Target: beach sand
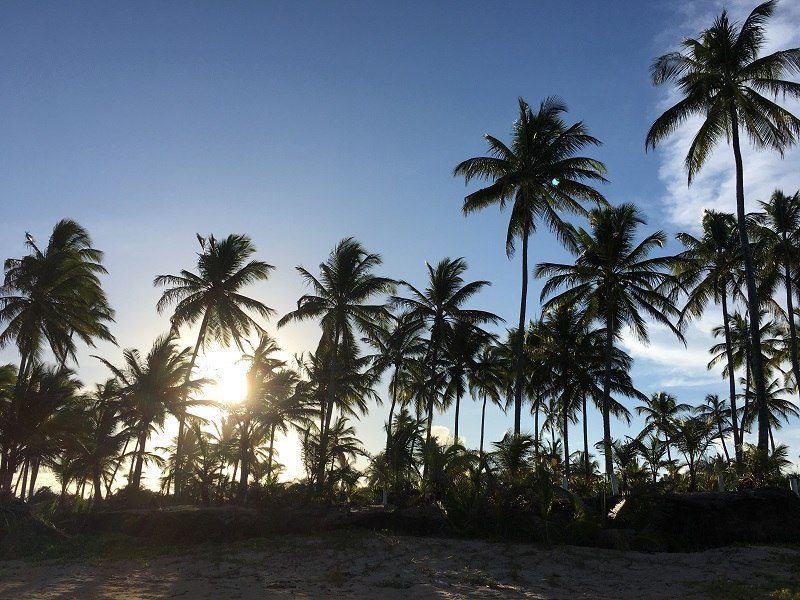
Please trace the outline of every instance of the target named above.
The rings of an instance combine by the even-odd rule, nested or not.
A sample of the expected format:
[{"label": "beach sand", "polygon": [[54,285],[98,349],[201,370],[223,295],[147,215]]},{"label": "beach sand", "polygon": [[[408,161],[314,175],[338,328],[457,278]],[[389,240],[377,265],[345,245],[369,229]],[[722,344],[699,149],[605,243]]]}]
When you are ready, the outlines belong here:
[{"label": "beach sand", "polygon": [[182,553],[135,560],[100,559],[88,563],[65,560],[42,562],[0,561],[0,599],[99,599],[138,600],[162,598],[256,600],[285,598],[420,599],[500,598],[559,599],[591,598],[623,599],[726,598],[735,592],[745,594],[734,597],[798,597],[768,594],[773,590],[800,585],[800,549],[781,547],[729,547],[693,553],[647,553],[564,546],[548,546],[460,539],[411,537],[369,532],[335,532],[322,535],[271,536],[254,542],[220,546],[204,546]]}]

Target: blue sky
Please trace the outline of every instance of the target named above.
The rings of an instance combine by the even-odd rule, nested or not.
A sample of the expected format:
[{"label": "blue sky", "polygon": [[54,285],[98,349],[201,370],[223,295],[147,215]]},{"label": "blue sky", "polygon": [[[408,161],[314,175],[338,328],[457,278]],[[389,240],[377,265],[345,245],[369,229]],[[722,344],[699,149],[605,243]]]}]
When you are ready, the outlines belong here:
[{"label": "blue sky", "polygon": [[[463,255],[470,265],[467,277],[494,283],[472,306],[494,311],[513,323],[518,309],[520,262],[505,256],[504,241],[507,214],[494,210],[465,218],[459,213],[463,196],[472,189],[450,174],[458,161],[485,153],[484,132],[508,140],[519,95],[534,105],[555,94],[567,102],[569,122],[582,120],[603,145],[591,153],[607,164],[609,184],[601,187],[610,202],[636,202],[648,221],[647,230],[696,231],[702,207],[734,211],[731,151],[722,145],[690,189],[682,165],[692,128],[680,131],[655,152],[644,152],[644,136],[653,120],[673,98],[670,90],[651,87],[648,68],[654,57],[677,48],[681,39],[708,26],[723,6],[715,0],[664,2],[573,0],[569,2],[136,2],[5,2],[0,10],[0,190],[4,217],[0,225],[0,257],[22,256],[25,231],[44,241],[56,220],[70,216],[86,227],[105,254],[109,274],[104,283],[118,319],[113,329],[121,348],[105,345],[94,351],[119,365],[123,346],[146,350],[168,327],[168,315],[156,315],[153,276],[195,267],[196,234],[248,233],[263,259],[277,267],[270,280],[249,292],[284,315],[306,291],[293,267],[300,264],[313,271],[342,237],[353,236],[384,258],[383,274],[424,286],[425,263]],[[646,394],[664,389],[695,405],[709,392],[726,393],[718,372],[706,373],[710,329],[722,320],[712,308],[690,332],[688,349],[656,327],[648,349],[627,339],[626,346],[636,359],[634,382]],[[784,156],[750,152],[746,162],[746,190],[751,208],[778,187],[790,193],[799,188],[797,149]],[[800,45],[800,4],[783,0],[768,29],[770,50]],[[288,325],[276,334],[287,353],[313,350],[319,334],[315,324]],[[532,240],[530,263],[570,259],[544,230]],[[378,448],[384,409],[376,409],[357,429],[369,449]],[[106,378],[106,369],[82,351],[79,372],[87,385]],[[460,425],[468,444],[478,444],[478,410],[468,402]],[[489,439],[498,439],[513,421],[498,410],[490,416]],[[736,0],[727,4],[733,17],[742,20],[755,3]],[[800,449],[797,422],[778,436]],[[538,283],[534,282],[529,304],[530,316],[538,313]],[[16,362],[14,348],[5,348],[0,359]],[[613,424],[614,436],[628,432],[621,424]],[[450,414],[435,422],[452,427]],[[187,346],[195,332],[185,332]]]}]

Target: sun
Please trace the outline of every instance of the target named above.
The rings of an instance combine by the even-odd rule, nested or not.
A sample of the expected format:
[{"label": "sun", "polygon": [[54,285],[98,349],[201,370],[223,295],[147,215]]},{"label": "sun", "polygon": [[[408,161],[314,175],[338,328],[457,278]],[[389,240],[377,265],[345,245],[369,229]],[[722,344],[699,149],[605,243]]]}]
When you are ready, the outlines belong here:
[{"label": "sun", "polygon": [[243,401],[247,393],[246,375],[248,364],[241,360],[242,352],[235,348],[225,348],[215,344],[209,347],[205,352],[198,356],[197,363],[197,376],[213,379],[215,382],[205,385],[202,392],[202,398],[216,401],[222,404],[235,404]]}]

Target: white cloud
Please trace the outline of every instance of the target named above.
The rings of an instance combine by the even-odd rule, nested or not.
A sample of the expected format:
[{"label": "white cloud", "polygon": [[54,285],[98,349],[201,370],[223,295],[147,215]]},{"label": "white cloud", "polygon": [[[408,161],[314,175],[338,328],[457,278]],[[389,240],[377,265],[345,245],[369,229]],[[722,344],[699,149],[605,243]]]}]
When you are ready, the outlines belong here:
[{"label": "white cloud", "polygon": [[638,339],[628,330],[624,332],[621,343],[622,348],[635,360],[634,369],[638,375],[646,375],[654,389],[668,389],[676,387],[701,387],[706,388],[719,386],[721,381],[721,365],[708,371],[707,366],[712,357],[708,350],[720,341],[711,335],[711,329],[721,323],[721,313],[710,307],[702,317],[692,322],[684,334],[687,343],[685,347],[668,328],[660,324],[649,323],[650,344],[646,344]]},{"label": "white cloud", "polygon": [[452,438],[450,435],[450,431],[448,427],[439,425],[433,425],[431,428],[431,436],[437,440],[440,445],[447,445],[452,444]]}]

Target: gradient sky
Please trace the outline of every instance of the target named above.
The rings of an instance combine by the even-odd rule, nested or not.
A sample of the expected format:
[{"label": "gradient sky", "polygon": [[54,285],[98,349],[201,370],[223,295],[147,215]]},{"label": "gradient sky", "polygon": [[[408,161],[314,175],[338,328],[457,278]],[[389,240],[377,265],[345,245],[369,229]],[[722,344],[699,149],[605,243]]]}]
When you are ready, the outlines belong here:
[{"label": "gradient sky", "polygon": [[[104,380],[109,373],[90,352],[121,365],[123,346],[147,351],[155,338],[168,329],[168,314],[157,316],[153,276],[195,268],[196,235],[246,233],[254,239],[259,257],[277,267],[270,280],[247,291],[284,315],[306,291],[293,267],[300,264],[314,273],[338,240],[351,235],[385,259],[381,274],[425,285],[425,263],[463,256],[469,264],[467,279],[488,279],[494,284],[472,304],[517,322],[521,262],[506,257],[504,243],[508,214],[493,210],[464,218],[459,209],[468,188],[450,173],[459,161],[485,153],[484,132],[507,141],[520,96],[536,107],[546,96],[559,95],[569,107],[568,122],[582,120],[603,145],[590,153],[607,164],[610,183],[600,188],[612,203],[635,202],[649,222],[645,231],[697,231],[703,207],[734,211],[732,154],[721,145],[690,189],[682,165],[692,131],[685,127],[654,152],[644,153],[644,137],[652,121],[675,97],[669,88],[653,88],[648,74],[651,61],[711,24],[723,5],[715,0],[668,2],[571,0],[567,1],[453,2],[5,2],[0,9],[0,257],[23,256],[26,230],[44,243],[56,221],[69,216],[84,225],[106,257],[105,288],[118,317],[113,330],[121,347],[106,345],[80,354],[79,374],[87,385]],[[646,394],[666,390],[689,404],[700,404],[707,393],[727,394],[718,371],[706,372],[711,328],[722,321],[714,307],[687,333],[687,349],[656,327],[649,348],[627,339],[624,346],[635,357],[634,382]],[[783,158],[767,152],[746,155],[745,184],[751,210],[777,187],[791,193],[799,188],[800,153],[793,149]],[[768,28],[770,50],[800,45],[800,2],[783,0]],[[315,324],[287,325],[276,336],[288,354],[313,350],[320,335]],[[569,261],[569,257],[543,229],[533,238],[530,261]],[[375,409],[357,428],[369,450],[379,448],[386,407]],[[478,445],[478,406],[468,401],[460,425],[468,445]],[[512,418],[494,410],[486,434],[495,441],[512,425]],[[793,459],[800,448],[799,424],[794,421],[777,436],[791,445]],[[735,0],[726,4],[733,18],[741,21],[756,3]],[[532,282],[528,314],[537,316],[539,282]],[[14,348],[4,349],[0,360],[18,362]],[[435,424],[452,427],[450,414],[436,418]],[[613,423],[616,438],[630,432],[620,423]],[[593,439],[600,439],[599,415],[594,421]],[[183,340],[190,345],[197,332],[185,331]]]}]

